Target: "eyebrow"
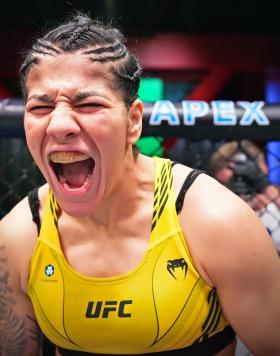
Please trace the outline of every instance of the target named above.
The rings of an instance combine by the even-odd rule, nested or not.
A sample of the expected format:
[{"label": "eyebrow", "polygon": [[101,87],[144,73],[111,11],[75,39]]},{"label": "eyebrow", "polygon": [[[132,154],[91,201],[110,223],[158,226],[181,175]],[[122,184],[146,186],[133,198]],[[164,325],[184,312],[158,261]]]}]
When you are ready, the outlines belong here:
[{"label": "eyebrow", "polygon": [[97,92],[91,91],[84,91],[79,93],[74,97],[74,101],[77,102],[81,101],[90,97],[95,96],[104,97],[102,98],[108,99],[107,96]]},{"label": "eyebrow", "polygon": [[52,103],[53,101],[53,99],[47,95],[46,94],[40,95],[35,94],[31,96],[32,97],[27,98],[27,102],[33,99],[46,103]]},{"label": "eyebrow", "polygon": [[[108,99],[107,96],[97,92],[91,91],[85,91],[77,94],[74,98],[74,102],[79,102],[90,97],[94,96],[98,96]],[[49,96],[45,94],[39,95],[35,94],[33,95],[27,99],[27,102],[33,99],[33,100],[37,100],[46,103],[53,103],[54,99]]]}]

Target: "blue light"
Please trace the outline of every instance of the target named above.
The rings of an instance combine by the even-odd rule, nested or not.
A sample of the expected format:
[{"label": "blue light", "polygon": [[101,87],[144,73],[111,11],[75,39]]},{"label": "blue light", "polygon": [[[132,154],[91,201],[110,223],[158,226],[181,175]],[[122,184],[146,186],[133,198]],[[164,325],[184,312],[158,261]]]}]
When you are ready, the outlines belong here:
[{"label": "blue light", "polygon": [[[269,167],[269,180],[274,184],[280,184],[280,141],[271,141],[266,144],[267,156],[266,154],[268,169]],[[280,103],[280,85],[279,70],[273,70],[268,73],[268,79],[266,82],[266,99],[267,103]]]},{"label": "blue light", "polygon": [[266,101],[270,103],[279,103],[280,101],[280,81],[278,80],[269,80],[268,82],[267,80],[266,91]]}]

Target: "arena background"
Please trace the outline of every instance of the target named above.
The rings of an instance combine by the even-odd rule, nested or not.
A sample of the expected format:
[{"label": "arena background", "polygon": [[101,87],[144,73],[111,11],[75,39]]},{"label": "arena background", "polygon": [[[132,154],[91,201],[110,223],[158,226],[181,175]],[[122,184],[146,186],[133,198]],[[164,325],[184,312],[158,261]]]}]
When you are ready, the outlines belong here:
[{"label": "arena background", "polygon": [[[280,36],[279,13],[275,1],[269,0],[258,2],[250,0],[244,1],[235,0],[219,1],[189,0],[140,0],[67,0],[63,1],[53,0],[43,1],[29,0],[18,2],[5,2],[0,11],[0,158],[0,219],[33,188],[43,183],[43,179],[26,148],[22,124],[23,105],[18,78],[18,69],[24,52],[33,37],[74,9],[91,13],[101,19],[109,20],[122,29],[129,39],[129,46],[138,56],[144,71],[139,93],[145,104],[143,136],[138,143],[139,149],[146,154],[168,157],[213,174],[209,165],[210,159],[217,151],[224,159],[221,146],[229,140],[251,139],[264,155],[268,170],[268,178],[275,193],[265,196],[254,190],[246,191],[246,200],[260,207],[257,212],[264,222],[280,252],[280,213],[279,209],[280,159]],[[250,355],[239,339],[236,356]],[[242,176],[235,187],[244,192]],[[258,163],[260,154],[247,155]]]},{"label": "arena background", "polygon": [[[141,84],[140,97],[151,107],[156,100],[169,100],[177,109],[184,100],[196,100],[208,103],[210,108],[212,101],[225,100],[237,108],[239,100],[251,103],[263,101],[263,107],[270,121],[268,127],[259,126],[257,122],[240,128],[239,121],[243,113],[239,111],[237,123],[231,127],[223,126],[218,128],[212,123],[213,113],[209,112],[210,121],[196,120],[194,126],[171,126],[162,120],[162,124],[153,126],[152,131],[144,130],[143,135],[153,136],[143,138],[139,143],[140,150],[149,155],[171,156],[189,165],[207,170],[210,155],[225,141],[233,139],[251,138],[265,153],[267,158],[270,152],[273,163],[269,162],[270,178],[273,184],[278,185],[280,181],[278,177],[278,148],[280,111],[277,104],[280,103],[280,27],[274,1],[258,3],[251,1],[216,1],[208,2],[200,0],[156,1],[109,0],[67,1],[38,1],[32,0],[16,4],[8,1],[0,13],[0,37],[1,41],[0,70],[0,218],[31,189],[44,181],[34,164],[26,148],[22,127],[22,107],[18,76],[18,69],[22,56],[32,37],[49,25],[57,22],[61,16],[68,13],[74,9],[86,11],[102,19],[111,20],[125,32],[129,39],[129,45],[139,57],[144,71],[144,79]],[[148,128],[151,111],[147,109],[145,116]]]}]

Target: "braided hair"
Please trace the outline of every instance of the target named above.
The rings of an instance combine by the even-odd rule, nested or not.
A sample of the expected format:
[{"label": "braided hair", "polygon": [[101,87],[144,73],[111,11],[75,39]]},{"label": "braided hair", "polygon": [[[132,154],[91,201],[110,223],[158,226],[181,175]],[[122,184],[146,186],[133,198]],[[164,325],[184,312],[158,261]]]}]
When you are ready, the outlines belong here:
[{"label": "braided hair", "polygon": [[125,40],[123,34],[117,29],[111,27],[91,18],[87,15],[81,13],[77,13],[72,16],[69,21],[62,24],[49,31],[40,38],[36,39],[32,47],[27,53],[20,70],[21,86],[24,99],[26,99],[26,82],[31,69],[35,65],[39,63],[43,56],[57,56],[67,53],[74,53],[77,51],[86,56],[93,62],[108,63],[112,63],[112,70],[118,90],[121,90],[123,95],[125,104],[129,108],[133,101],[137,98],[141,74],[142,70],[136,58],[128,49],[125,44]]}]

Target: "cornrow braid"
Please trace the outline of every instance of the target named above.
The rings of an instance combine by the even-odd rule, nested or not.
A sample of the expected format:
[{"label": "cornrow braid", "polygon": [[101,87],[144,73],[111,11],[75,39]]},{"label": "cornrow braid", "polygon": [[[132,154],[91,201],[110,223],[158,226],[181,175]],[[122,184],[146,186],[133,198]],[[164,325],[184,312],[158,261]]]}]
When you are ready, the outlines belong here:
[{"label": "cornrow braid", "polygon": [[138,96],[138,91],[141,77],[142,73],[142,69],[138,63],[136,57],[131,54],[130,55],[130,61],[123,62],[121,66],[120,67],[115,69],[115,76],[119,78],[118,82],[120,83],[120,88],[125,88],[125,92],[130,93],[130,95],[125,99],[127,99],[126,103],[128,107],[129,107]]},{"label": "cornrow braid", "polygon": [[81,38],[89,31],[91,23],[90,19],[81,16],[77,16],[76,21],[76,28],[73,32],[71,36],[65,44],[65,47],[69,48],[75,47],[75,43]]},{"label": "cornrow braid", "polygon": [[26,92],[25,88],[26,78],[29,71],[32,65],[40,63],[39,62],[39,57],[36,55],[57,55],[62,53],[62,51],[57,48],[53,46],[45,40],[37,39],[33,45],[31,51],[27,56],[20,69],[21,83],[23,94],[24,99],[26,99]]},{"label": "cornrow braid", "polygon": [[117,75],[125,79],[132,81],[139,79],[141,76],[142,72],[141,68],[138,68],[133,74],[132,76],[120,73],[116,73],[119,74]]},{"label": "cornrow braid", "polygon": [[116,43],[118,44],[102,47],[97,48],[85,51],[83,54],[100,54],[106,52],[113,52],[118,50],[123,47],[124,47],[124,45],[120,43]]},{"label": "cornrow braid", "polygon": [[111,70],[115,79],[113,83],[117,90],[122,92],[125,104],[129,107],[133,101],[137,98],[141,74],[141,68],[136,58],[128,49],[125,44],[125,39],[122,33],[117,29],[103,24],[99,21],[92,19],[87,15],[80,13],[76,13],[67,21],[45,33],[42,37],[36,40],[31,49],[27,52],[26,57],[21,67],[20,72],[23,96],[26,98],[26,83],[28,76],[34,65],[37,65],[46,55],[57,56],[64,54],[77,52],[88,57],[93,62],[108,63],[112,63]]},{"label": "cornrow braid", "polygon": [[42,48],[42,49],[50,52],[54,52],[56,54],[60,54],[62,53],[61,50],[60,50],[56,48],[46,41],[39,39],[38,39],[36,43],[33,46],[33,48],[36,52],[36,48],[38,49]]},{"label": "cornrow braid", "polygon": [[[91,56],[90,58],[93,62],[96,61],[100,62],[104,62],[115,61],[124,58],[127,54],[128,51],[127,51],[126,47],[122,44],[121,43],[118,47],[119,50],[117,51],[113,51],[114,47],[113,46],[109,47],[98,48],[96,49],[97,53],[100,53],[109,52],[109,55],[105,56],[107,55],[105,54],[101,56],[100,55],[93,58]],[[107,49],[110,48],[109,50]]]}]

